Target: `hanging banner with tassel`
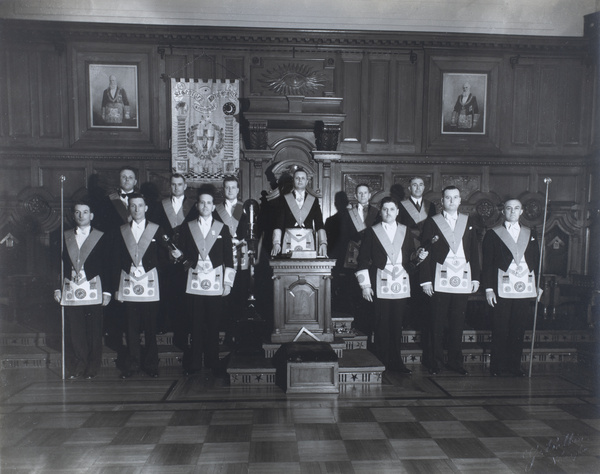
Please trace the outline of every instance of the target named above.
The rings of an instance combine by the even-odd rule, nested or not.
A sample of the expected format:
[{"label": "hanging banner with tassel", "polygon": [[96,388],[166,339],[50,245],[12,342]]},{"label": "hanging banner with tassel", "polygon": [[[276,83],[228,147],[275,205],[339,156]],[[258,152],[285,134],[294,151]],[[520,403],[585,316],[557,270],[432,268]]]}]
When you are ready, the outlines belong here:
[{"label": "hanging banner with tassel", "polygon": [[203,184],[222,180],[224,176],[237,176],[239,171],[239,80],[231,81],[200,81],[171,78],[172,148],[172,172],[184,175],[189,186],[194,187]]}]

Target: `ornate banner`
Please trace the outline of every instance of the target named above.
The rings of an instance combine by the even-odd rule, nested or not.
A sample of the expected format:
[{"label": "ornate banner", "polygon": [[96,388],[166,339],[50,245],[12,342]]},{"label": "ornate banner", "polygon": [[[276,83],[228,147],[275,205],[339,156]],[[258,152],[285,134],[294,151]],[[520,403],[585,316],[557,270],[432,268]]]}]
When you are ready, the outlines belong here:
[{"label": "ornate banner", "polygon": [[220,181],[224,176],[237,175],[239,170],[239,101],[239,81],[199,81],[180,79],[171,79],[172,101],[172,172],[184,174],[189,185]]}]

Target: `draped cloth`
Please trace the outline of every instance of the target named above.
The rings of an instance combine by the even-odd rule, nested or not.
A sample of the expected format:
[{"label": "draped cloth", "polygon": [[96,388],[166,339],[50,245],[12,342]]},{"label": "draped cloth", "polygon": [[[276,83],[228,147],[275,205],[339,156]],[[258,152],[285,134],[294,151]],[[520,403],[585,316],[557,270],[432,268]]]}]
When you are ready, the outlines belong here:
[{"label": "draped cloth", "polygon": [[172,153],[172,172],[185,175],[188,185],[192,186],[210,182],[221,181],[224,176],[237,176],[239,171],[239,81],[219,80],[200,81],[171,78]]}]

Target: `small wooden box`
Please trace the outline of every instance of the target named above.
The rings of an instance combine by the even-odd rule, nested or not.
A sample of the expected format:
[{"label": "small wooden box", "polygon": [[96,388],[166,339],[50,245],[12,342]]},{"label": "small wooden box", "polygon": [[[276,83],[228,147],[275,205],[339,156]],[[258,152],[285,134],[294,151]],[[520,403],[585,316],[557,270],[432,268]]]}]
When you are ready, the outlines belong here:
[{"label": "small wooden box", "polygon": [[287,362],[287,374],[286,393],[339,393],[339,366],[337,362]]}]

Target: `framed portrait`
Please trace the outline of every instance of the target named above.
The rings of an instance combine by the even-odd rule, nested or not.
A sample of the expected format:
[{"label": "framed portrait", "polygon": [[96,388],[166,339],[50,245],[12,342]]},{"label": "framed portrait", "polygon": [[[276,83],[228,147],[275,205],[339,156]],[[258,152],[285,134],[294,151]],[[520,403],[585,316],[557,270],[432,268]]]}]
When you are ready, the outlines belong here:
[{"label": "framed portrait", "polygon": [[87,63],[89,98],[89,127],[94,128],[101,127],[139,129],[139,115],[138,106],[139,102],[138,91],[138,64],[107,64]]},{"label": "framed portrait", "polygon": [[74,147],[101,149],[156,149],[154,141],[158,135],[158,122],[151,120],[153,107],[149,97],[158,97],[158,82],[149,72],[153,67],[152,49],[144,45],[124,52],[118,44],[105,45],[99,50],[97,45],[73,43],[69,50],[72,74],[69,79],[69,87],[74,100],[71,101],[73,121],[71,125],[70,143]]},{"label": "framed portrait", "polygon": [[488,74],[444,72],[442,80],[442,99],[441,134],[455,134],[486,135],[486,117]]}]

